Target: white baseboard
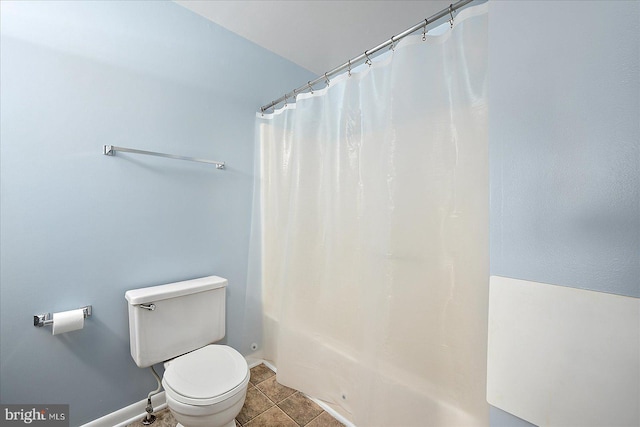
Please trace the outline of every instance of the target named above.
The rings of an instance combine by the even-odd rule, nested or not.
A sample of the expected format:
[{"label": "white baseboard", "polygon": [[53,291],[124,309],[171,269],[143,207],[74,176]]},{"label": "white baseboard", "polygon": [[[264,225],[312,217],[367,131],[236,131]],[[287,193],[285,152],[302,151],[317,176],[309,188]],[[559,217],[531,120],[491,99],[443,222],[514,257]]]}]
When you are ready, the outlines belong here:
[{"label": "white baseboard", "polygon": [[265,362],[261,359],[253,358],[247,358],[247,362],[249,369],[251,369],[259,365],[264,363]]},{"label": "white baseboard", "polygon": [[[125,427],[134,422],[141,420],[146,414],[145,410],[147,403],[147,398],[123,408],[83,425],[82,427]],[[152,397],[152,403],[155,412],[165,409],[167,405],[166,404],[165,392],[163,391]]]},{"label": "white baseboard", "polygon": [[278,373],[277,372],[277,368],[274,365],[269,362],[265,360],[263,360],[260,362],[266,365],[264,366],[266,366],[274,372]]}]

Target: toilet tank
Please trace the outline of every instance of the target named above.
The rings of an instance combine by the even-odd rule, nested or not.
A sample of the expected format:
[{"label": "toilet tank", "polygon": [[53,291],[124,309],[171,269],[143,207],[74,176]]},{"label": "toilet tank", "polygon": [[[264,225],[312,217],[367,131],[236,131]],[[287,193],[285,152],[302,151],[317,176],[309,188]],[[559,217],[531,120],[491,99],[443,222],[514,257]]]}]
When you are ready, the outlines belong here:
[{"label": "toilet tank", "polygon": [[167,360],[197,349],[223,338],[225,334],[225,297],[227,280],[216,275],[202,278],[131,290],[125,293],[128,305],[131,356],[139,367],[147,367]]}]

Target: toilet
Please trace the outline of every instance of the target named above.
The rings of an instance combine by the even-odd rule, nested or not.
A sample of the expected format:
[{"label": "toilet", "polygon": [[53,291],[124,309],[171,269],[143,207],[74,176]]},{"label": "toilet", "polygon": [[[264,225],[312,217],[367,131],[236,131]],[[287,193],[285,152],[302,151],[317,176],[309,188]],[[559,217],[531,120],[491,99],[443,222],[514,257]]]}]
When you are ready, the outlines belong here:
[{"label": "toilet", "polygon": [[131,290],[125,293],[128,304],[131,356],[139,367],[147,367],[163,362],[165,369],[162,381],[168,407],[181,427],[235,427],[235,418],[243,407],[250,375],[246,361],[240,353],[229,346],[212,344],[225,336],[225,300],[227,280],[216,275],[197,279]]}]

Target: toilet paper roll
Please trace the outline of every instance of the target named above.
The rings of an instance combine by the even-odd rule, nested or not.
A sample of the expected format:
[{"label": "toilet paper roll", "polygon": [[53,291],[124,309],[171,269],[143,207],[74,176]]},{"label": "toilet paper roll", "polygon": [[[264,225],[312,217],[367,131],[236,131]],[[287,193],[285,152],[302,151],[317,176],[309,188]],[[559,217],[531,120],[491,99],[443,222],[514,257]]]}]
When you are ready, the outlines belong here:
[{"label": "toilet paper roll", "polygon": [[72,310],[63,312],[53,313],[52,320],[53,320],[52,329],[52,334],[55,335],[77,330],[82,329],[84,325],[84,314],[83,309]]}]

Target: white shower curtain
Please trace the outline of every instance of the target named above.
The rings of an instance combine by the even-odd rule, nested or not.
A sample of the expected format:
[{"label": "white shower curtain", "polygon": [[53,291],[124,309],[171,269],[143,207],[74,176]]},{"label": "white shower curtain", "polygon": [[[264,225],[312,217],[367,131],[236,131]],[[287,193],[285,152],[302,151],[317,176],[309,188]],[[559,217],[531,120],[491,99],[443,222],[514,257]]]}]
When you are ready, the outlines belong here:
[{"label": "white shower curtain", "polygon": [[373,63],[332,79],[328,88],[298,97],[297,103],[271,115],[257,116],[257,132],[260,151],[261,241],[261,283],[264,335],[261,342],[264,357],[276,364],[278,382],[325,401],[358,426],[465,426],[489,424],[485,396],[488,281],[488,182],[486,73],[487,69],[487,4],[460,11],[451,30],[447,22],[438,35],[410,36]]}]

